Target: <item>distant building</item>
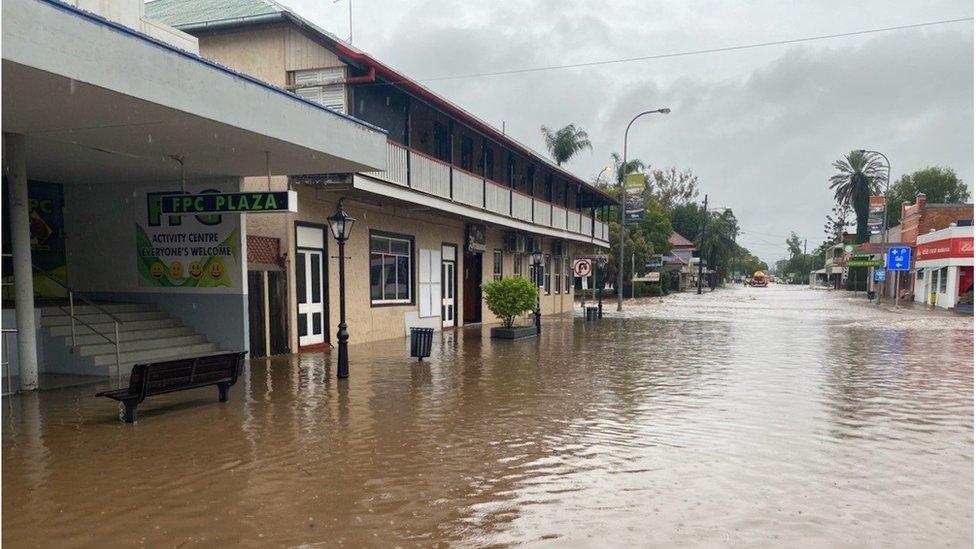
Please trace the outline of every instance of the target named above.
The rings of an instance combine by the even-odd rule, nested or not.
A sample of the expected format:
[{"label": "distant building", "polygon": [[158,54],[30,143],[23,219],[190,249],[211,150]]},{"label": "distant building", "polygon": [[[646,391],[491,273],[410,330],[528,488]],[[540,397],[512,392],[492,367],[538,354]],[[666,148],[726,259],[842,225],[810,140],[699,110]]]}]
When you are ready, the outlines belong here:
[{"label": "distant building", "polygon": [[945,229],[935,230],[917,236],[914,281],[915,286],[914,301],[922,303],[928,303],[942,308],[955,309],[960,305],[968,306],[968,310],[972,312],[973,286],[974,250],[973,243],[974,229],[972,225],[960,226],[953,223]]},{"label": "distant building", "polygon": [[697,273],[693,272],[693,266],[697,269],[695,253],[696,249],[693,243],[676,232],[672,231],[669,240],[671,247],[671,253],[664,257],[665,270],[669,272],[677,274],[677,281],[672,283],[672,287],[678,290],[682,291],[690,285],[692,280]]}]

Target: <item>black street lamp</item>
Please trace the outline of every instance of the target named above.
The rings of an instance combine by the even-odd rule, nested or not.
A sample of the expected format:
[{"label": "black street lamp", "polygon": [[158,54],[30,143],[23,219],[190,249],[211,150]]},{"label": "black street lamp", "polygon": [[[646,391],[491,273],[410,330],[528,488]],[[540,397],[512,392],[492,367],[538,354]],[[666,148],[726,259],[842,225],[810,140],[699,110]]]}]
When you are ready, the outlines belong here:
[{"label": "black street lamp", "polygon": [[338,358],[337,377],[343,379],[349,377],[349,371],[347,347],[348,336],[345,314],[345,268],[344,263],[345,259],[344,248],[346,242],[350,236],[353,224],[356,220],[347,213],[342,206],[344,199],[340,199],[337,210],[328,220],[332,234],[338,244],[339,276],[340,321],[338,325],[337,337],[338,345]]},{"label": "black street lamp", "polygon": [[535,266],[535,280],[537,292],[537,301],[536,308],[534,312],[535,318],[535,323],[537,334],[541,334],[541,298],[539,288],[542,285],[544,278],[542,271],[542,265],[543,255],[541,250],[537,250],[532,253],[532,259]]}]

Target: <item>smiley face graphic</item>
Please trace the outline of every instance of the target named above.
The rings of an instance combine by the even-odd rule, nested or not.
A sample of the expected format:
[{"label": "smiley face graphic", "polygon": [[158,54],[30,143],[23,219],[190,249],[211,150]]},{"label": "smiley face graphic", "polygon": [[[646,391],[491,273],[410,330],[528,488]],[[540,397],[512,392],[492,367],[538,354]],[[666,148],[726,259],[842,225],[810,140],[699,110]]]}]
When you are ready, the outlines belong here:
[{"label": "smiley face graphic", "polygon": [[182,278],[183,272],[182,264],[174,260],[169,267],[170,277],[174,279]]},{"label": "smiley face graphic", "polygon": [[155,279],[159,279],[163,277],[165,273],[165,266],[162,262],[157,260],[152,263],[150,267],[150,275]]},{"label": "smiley face graphic", "polygon": [[189,266],[189,273],[191,277],[195,279],[199,279],[203,274],[203,270],[202,266],[199,261],[192,261]]},{"label": "smiley face graphic", "polygon": [[223,277],[224,273],[224,268],[222,264],[219,260],[213,260],[209,266],[209,274],[211,278],[215,280],[219,280]]}]

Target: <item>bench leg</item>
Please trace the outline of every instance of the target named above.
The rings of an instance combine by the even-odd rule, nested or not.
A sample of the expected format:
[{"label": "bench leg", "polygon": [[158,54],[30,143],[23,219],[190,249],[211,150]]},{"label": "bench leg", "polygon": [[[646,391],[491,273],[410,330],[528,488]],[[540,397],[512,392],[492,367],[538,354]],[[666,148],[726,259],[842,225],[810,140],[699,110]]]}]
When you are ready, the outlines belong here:
[{"label": "bench leg", "polygon": [[137,421],[137,409],[138,403],[131,401],[124,401],[123,403],[125,408],[124,417],[124,421],[127,423],[133,423]]},{"label": "bench leg", "polygon": [[228,402],[228,397],[229,385],[225,384],[218,384],[219,394],[219,402]]}]

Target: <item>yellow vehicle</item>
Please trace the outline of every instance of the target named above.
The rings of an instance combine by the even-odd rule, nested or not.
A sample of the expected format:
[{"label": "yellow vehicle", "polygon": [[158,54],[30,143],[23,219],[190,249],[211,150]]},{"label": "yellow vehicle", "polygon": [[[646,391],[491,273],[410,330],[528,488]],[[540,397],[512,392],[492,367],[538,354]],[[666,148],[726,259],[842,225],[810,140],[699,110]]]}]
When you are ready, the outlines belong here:
[{"label": "yellow vehicle", "polygon": [[753,276],[750,285],[754,287],[766,287],[768,283],[766,275],[763,271],[756,271]]}]

